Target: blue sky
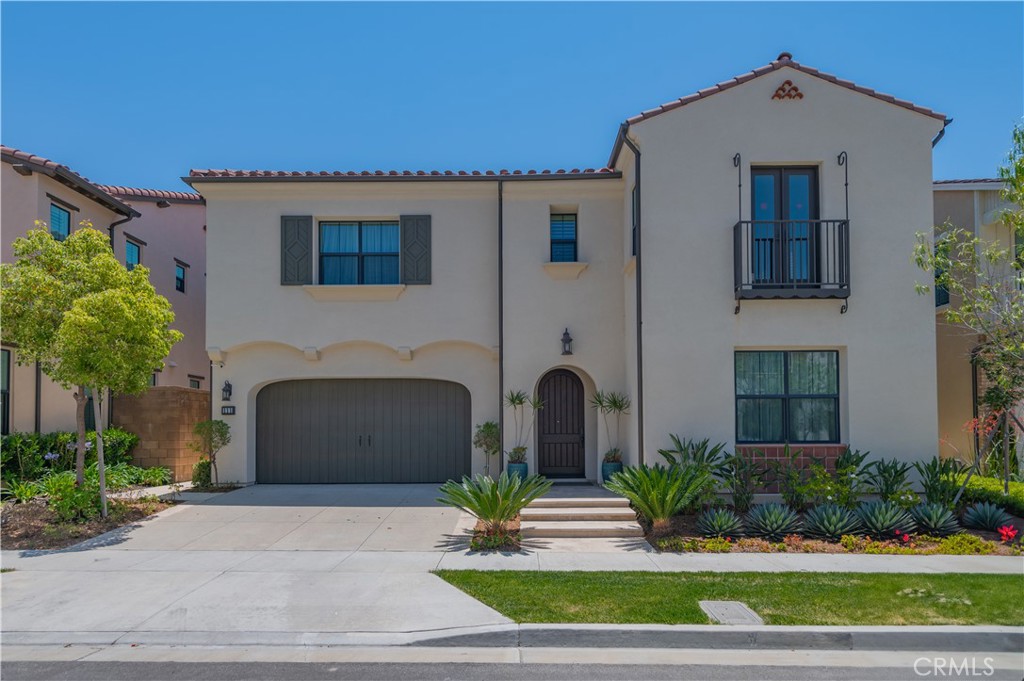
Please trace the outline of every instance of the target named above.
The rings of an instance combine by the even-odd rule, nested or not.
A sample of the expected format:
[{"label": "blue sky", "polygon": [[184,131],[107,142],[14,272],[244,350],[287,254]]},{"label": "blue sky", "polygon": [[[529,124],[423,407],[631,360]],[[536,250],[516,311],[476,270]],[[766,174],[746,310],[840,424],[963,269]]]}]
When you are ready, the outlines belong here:
[{"label": "blue sky", "polygon": [[184,189],[178,178],[193,167],[305,170],[545,168],[599,166],[605,164],[618,124],[628,116],[767,63],[785,49],[806,64],[945,113],[956,119],[935,151],[935,178],[991,176],[1006,153],[1011,128],[1024,111],[1024,4],[1018,3],[618,3],[374,3],[2,3],[2,143],[52,158],[101,183]]}]

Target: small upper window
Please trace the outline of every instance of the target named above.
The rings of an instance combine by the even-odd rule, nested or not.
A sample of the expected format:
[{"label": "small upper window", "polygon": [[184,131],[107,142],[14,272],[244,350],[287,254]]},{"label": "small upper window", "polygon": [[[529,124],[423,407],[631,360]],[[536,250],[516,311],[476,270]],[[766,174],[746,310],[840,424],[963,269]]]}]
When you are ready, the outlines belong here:
[{"label": "small upper window", "polygon": [[67,210],[55,204],[51,203],[50,210],[50,232],[54,239],[61,241],[68,237],[70,233],[70,212]]},{"label": "small upper window", "polygon": [[175,290],[181,292],[185,292],[186,281],[186,266],[180,263],[176,263],[175,268]]},{"label": "small upper window", "polygon": [[153,372],[151,375],[149,383],[150,386],[153,387],[157,386],[157,372]]},{"label": "small upper window", "polygon": [[129,271],[141,263],[141,246],[137,243],[130,240],[126,240],[125,262],[126,266]]},{"label": "small upper window", "polygon": [[386,285],[399,283],[400,226],[398,222],[320,222],[320,263],[319,282],[325,285]]},{"label": "small upper window", "polygon": [[193,378],[189,378],[189,387],[193,389],[201,389],[201,379]]},{"label": "small upper window", "polygon": [[577,214],[561,214],[550,214],[550,237],[551,241],[550,252],[550,262],[577,262]]}]

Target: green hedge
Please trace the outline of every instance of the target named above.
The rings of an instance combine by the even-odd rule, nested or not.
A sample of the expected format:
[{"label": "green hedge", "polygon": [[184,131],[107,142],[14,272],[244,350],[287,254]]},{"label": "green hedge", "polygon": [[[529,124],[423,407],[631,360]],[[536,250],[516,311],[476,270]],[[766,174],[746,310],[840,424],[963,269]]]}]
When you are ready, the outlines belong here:
[{"label": "green hedge", "polygon": [[[59,431],[44,434],[30,433],[12,433],[0,439],[0,469],[5,480],[35,480],[52,471],[57,472],[75,469],[76,433]],[[117,428],[111,428],[104,431],[104,443],[105,463],[111,465],[131,463],[131,454],[139,439],[137,435]],[[87,431],[86,466],[96,461],[96,431]]]},{"label": "green hedge", "polygon": [[1010,481],[1009,486],[1009,496],[1004,495],[1004,485],[1002,480],[997,478],[982,477],[976,475],[971,477],[962,497],[969,503],[986,501],[1000,506],[1017,517],[1024,517],[1024,483]]}]

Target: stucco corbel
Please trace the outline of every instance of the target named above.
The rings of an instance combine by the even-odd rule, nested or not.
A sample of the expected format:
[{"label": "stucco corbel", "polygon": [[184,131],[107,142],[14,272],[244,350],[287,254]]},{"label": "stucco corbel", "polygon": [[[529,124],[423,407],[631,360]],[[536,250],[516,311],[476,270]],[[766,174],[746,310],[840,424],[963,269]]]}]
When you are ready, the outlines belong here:
[{"label": "stucco corbel", "polygon": [[410,347],[406,346],[401,346],[397,348],[397,352],[398,356],[401,361],[412,361],[412,351]]},{"label": "stucco corbel", "polygon": [[222,365],[226,358],[226,352],[222,351],[220,347],[211,346],[207,348],[208,358],[213,362]]},{"label": "stucco corbel", "polygon": [[303,352],[304,356],[307,361],[318,361],[320,358],[320,353],[316,347],[312,346],[307,346],[303,348]]}]

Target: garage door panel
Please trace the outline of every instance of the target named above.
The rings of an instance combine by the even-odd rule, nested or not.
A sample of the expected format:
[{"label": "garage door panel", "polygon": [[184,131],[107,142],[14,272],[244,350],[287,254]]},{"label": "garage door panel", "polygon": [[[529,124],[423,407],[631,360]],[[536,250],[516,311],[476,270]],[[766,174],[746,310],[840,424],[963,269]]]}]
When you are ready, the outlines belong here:
[{"label": "garage door panel", "polygon": [[279,382],[264,387],[257,396],[256,481],[266,483],[311,483],[438,482],[468,474],[471,463],[470,396],[463,386],[450,382],[420,379],[318,379]]}]

